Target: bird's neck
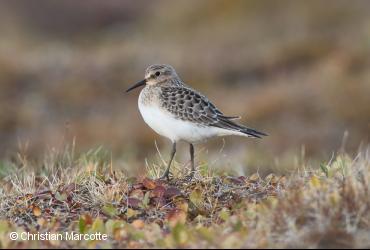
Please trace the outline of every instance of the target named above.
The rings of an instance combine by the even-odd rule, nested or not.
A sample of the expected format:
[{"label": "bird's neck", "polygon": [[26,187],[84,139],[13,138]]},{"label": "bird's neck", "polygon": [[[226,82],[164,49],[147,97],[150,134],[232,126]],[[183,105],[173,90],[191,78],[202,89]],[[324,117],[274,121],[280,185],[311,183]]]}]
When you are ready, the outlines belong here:
[{"label": "bird's neck", "polygon": [[183,81],[179,78],[173,78],[169,80],[170,84],[176,86],[182,86],[184,85]]},{"label": "bird's neck", "polygon": [[140,102],[145,105],[150,105],[158,102],[158,98],[160,94],[161,90],[162,89],[158,86],[149,86],[149,85],[142,89],[142,90],[139,96],[139,102]]},{"label": "bird's neck", "polygon": [[167,79],[162,82],[161,82],[155,85],[158,87],[164,87],[179,86],[183,86],[185,85],[181,79],[179,78],[169,78],[171,79]]}]

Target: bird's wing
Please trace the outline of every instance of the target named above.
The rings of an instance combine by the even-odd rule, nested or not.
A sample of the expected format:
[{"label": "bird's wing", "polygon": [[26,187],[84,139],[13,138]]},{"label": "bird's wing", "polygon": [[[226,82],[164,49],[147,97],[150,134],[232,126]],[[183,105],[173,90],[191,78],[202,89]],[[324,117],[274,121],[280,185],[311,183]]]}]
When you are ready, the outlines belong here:
[{"label": "bird's wing", "polygon": [[253,137],[259,137],[267,135],[263,133],[243,126],[232,121],[232,120],[240,117],[226,116],[218,109],[204,96],[190,88],[184,87],[162,87],[161,97],[162,105],[165,108],[177,118],[181,119],[181,120],[193,122],[202,125],[216,127],[229,130],[237,131]]}]

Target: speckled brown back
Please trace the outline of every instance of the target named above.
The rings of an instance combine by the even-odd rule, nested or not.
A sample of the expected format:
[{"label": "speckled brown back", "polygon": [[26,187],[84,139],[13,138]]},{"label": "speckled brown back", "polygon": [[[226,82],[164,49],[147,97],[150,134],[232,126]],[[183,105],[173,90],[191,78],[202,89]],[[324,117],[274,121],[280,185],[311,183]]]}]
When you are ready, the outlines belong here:
[{"label": "speckled brown back", "polygon": [[187,87],[179,87],[173,86],[171,87],[162,87],[161,89],[160,100],[162,107],[171,113],[177,118],[185,121],[189,121],[197,124],[201,126],[210,126],[237,131],[243,132],[249,131],[250,129],[233,122],[231,120],[239,117],[226,116],[211,103],[206,97]]}]

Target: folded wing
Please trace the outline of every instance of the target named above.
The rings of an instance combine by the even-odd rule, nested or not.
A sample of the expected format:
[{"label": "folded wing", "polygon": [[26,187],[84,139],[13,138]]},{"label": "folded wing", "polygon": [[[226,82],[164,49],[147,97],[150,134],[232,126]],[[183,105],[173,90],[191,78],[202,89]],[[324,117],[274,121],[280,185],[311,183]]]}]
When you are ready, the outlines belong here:
[{"label": "folded wing", "polygon": [[232,121],[241,117],[235,116],[226,116],[218,109],[204,96],[192,89],[187,87],[171,87],[162,88],[161,98],[163,107],[164,107],[176,117],[182,120],[193,122],[200,125],[217,127],[220,128],[240,132],[251,137],[260,138],[267,135],[254,129],[246,127]]}]

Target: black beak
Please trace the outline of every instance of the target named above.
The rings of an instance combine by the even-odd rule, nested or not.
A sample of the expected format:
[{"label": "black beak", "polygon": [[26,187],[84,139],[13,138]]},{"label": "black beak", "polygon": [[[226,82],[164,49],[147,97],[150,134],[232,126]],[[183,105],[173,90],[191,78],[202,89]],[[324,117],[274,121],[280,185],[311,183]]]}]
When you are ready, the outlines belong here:
[{"label": "black beak", "polygon": [[146,79],[145,79],[143,80],[142,80],[138,82],[132,86],[128,89],[127,88],[126,93],[138,87],[142,86],[146,84]]}]

